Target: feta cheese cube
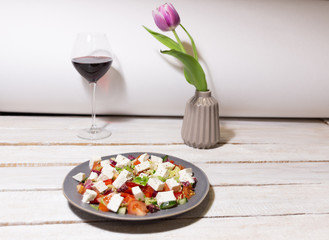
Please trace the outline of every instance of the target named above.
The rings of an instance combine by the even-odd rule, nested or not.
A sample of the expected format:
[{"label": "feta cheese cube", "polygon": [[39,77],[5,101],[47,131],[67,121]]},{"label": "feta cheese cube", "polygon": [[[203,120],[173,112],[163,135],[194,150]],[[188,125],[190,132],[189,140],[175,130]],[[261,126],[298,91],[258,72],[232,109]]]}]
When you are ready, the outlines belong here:
[{"label": "feta cheese cube", "polygon": [[148,160],[149,159],[149,155],[146,153],[143,154],[138,157],[138,159],[140,162],[144,162]]},{"label": "feta cheese cube", "polygon": [[127,179],[127,180],[131,180],[133,177],[133,173],[129,171],[128,171],[125,169],[124,169],[119,173],[125,175]]},{"label": "feta cheese cube", "polygon": [[150,158],[151,161],[156,163],[159,164],[163,163],[163,159],[160,157],[153,155],[151,155],[151,160]]},{"label": "feta cheese cube", "polygon": [[138,175],[140,177],[148,177],[150,175],[148,174],[143,172]]},{"label": "feta cheese cube", "polygon": [[106,190],[107,190],[108,187],[107,186],[103,181],[96,181],[98,182],[94,183],[93,187],[94,186],[100,193]]},{"label": "feta cheese cube", "polygon": [[151,165],[150,169],[151,168],[153,170],[157,169],[160,163],[161,165],[163,161],[163,159],[157,156],[151,155],[150,161]]},{"label": "feta cheese cube", "polygon": [[122,168],[129,165],[132,162],[129,159],[124,156],[119,154],[119,156],[118,154],[115,160],[116,162],[116,167],[121,168]]},{"label": "feta cheese cube", "polygon": [[104,181],[109,179],[107,176],[102,173],[101,173],[96,180],[97,181]]},{"label": "feta cheese cube", "polygon": [[179,179],[180,182],[189,182],[191,184],[195,183],[195,182],[191,175],[186,174],[179,177]]},{"label": "feta cheese cube", "polygon": [[135,198],[136,199],[142,201],[144,201],[144,197],[145,197],[143,192],[141,190],[139,186],[136,186],[132,188],[132,192]]},{"label": "feta cheese cube", "polygon": [[148,161],[144,161],[146,162],[141,162],[141,163],[135,166],[135,170],[137,173],[148,169],[150,168],[150,162]]},{"label": "feta cheese cube", "polygon": [[85,203],[89,203],[89,202],[94,200],[96,198],[97,194],[98,193],[92,190],[88,189],[87,189],[83,195],[82,202]]},{"label": "feta cheese cube", "polygon": [[148,184],[150,186],[156,191],[160,191],[163,190],[165,183],[158,179],[159,178],[153,177],[149,179]]},{"label": "feta cheese cube", "polygon": [[191,168],[185,168],[187,169],[180,170],[179,173],[179,181],[182,182],[188,182],[192,184],[195,182],[193,178],[192,177],[193,173]]},{"label": "feta cheese cube", "polygon": [[160,164],[157,169],[155,173],[154,172],[154,176],[159,176],[164,178],[168,177],[169,173],[169,170],[166,168],[161,164]]},{"label": "feta cheese cube", "polygon": [[101,161],[101,157],[99,156],[92,156],[89,162],[89,168],[92,169],[95,162]]},{"label": "feta cheese cube", "polygon": [[112,179],[114,175],[114,174],[116,171],[116,169],[109,165],[107,166],[105,166],[102,170],[102,174],[103,174],[109,178],[107,179]]},{"label": "feta cheese cube", "polygon": [[95,181],[96,181],[97,177],[98,179],[98,174],[95,172],[91,172],[90,176],[89,177],[90,180]]},{"label": "feta cheese cube", "polygon": [[163,203],[165,202],[172,201],[176,201],[176,199],[174,195],[173,191],[167,191],[163,192],[159,192],[156,197],[157,202],[159,206]]},{"label": "feta cheese cube", "polygon": [[81,173],[75,174],[77,175],[72,176],[72,178],[80,182],[84,180],[85,178],[85,173],[79,172]]},{"label": "feta cheese cube", "polygon": [[107,206],[108,209],[114,212],[117,212],[124,198],[119,194],[114,194],[111,198]]},{"label": "feta cheese cube", "polygon": [[169,162],[166,162],[162,163],[162,166],[167,169],[172,170],[175,166],[175,165]]},{"label": "feta cheese cube", "polygon": [[166,183],[170,190],[174,190],[172,191],[177,192],[181,190],[181,186],[180,185],[177,181],[172,178],[169,179],[168,180],[167,178]]},{"label": "feta cheese cube", "polygon": [[179,174],[185,175],[183,174],[188,174],[192,176],[193,172],[192,173],[192,168],[186,168],[184,169],[179,171]]},{"label": "feta cheese cube", "polygon": [[101,166],[104,168],[106,166],[110,166],[110,162],[107,158],[107,160],[104,160],[100,162]]},{"label": "feta cheese cube", "polygon": [[126,170],[121,171],[120,173],[113,183],[113,186],[117,189],[119,189],[125,182],[131,178],[130,175],[132,174]]}]

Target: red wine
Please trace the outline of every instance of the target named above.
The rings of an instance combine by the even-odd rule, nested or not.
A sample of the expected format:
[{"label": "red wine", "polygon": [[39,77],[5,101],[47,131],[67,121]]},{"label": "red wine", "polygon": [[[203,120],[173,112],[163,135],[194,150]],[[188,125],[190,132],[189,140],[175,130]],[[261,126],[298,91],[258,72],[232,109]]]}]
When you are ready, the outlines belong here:
[{"label": "red wine", "polygon": [[73,57],[72,62],[75,68],[80,74],[83,77],[90,82],[96,82],[108,71],[111,66],[113,60],[111,57],[99,56],[84,56],[86,57],[82,57],[74,58]]}]

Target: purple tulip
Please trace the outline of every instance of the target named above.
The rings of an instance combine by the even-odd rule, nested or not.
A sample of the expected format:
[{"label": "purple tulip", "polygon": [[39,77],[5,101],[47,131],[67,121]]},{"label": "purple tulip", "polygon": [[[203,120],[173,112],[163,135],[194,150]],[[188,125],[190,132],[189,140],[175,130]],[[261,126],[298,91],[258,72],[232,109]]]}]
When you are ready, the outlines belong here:
[{"label": "purple tulip", "polygon": [[175,29],[180,23],[180,18],[177,12],[171,3],[167,3],[163,5],[152,11],[153,17],[155,22],[159,29],[163,31],[171,31]]}]

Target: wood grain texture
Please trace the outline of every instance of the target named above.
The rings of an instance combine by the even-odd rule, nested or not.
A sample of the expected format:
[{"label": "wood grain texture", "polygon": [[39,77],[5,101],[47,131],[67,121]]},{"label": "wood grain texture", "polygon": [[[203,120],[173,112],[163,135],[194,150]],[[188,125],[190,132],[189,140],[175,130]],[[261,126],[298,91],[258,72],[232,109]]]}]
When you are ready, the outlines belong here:
[{"label": "wood grain texture", "polygon": [[217,148],[209,150],[201,150],[192,148],[185,145],[160,145],[162,146],[146,145],[102,146],[43,146],[0,146],[0,167],[44,165],[51,163],[60,165],[73,164],[77,164],[88,160],[93,156],[103,156],[128,152],[154,152],[172,155],[194,163],[245,163],[294,162],[305,162],[310,161],[329,162],[329,144],[307,144],[303,145],[291,144],[225,144]]},{"label": "wood grain texture", "polygon": [[[329,203],[328,199],[329,189],[329,184],[314,184],[310,185],[296,185],[264,186],[237,186],[217,187],[211,188],[209,195],[203,203],[194,210],[179,216],[176,218],[192,218],[215,217],[227,218],[232,217],[259,217],[272,216],[329,214]],[[92,215],[85,213],[68,204],[60,189],[56,191],[36,191],[0,192],[0,199],[11,199],[6,204],[2,203],[0,207],[1,214],[0,221],[0,226],[14,225],[37,224],[41,225],[48,222],[65,222],[85,220],[105,220]],[[9,214],[12,217],[8,218]]]},{"label": "wood grain texture", "polygon": [[[68,116],[0,116],[0,239],[12,239],[37,239],[86,239],[90,239],[96,236],[100,238],[129,239],[180,239],[188,237],[194,239],[329,239],[329,125],[327,120],[315,119],[310,120],[266,119],[221,119],[221,147],[209,150],[201,150],[190,148],[183,144],[180,135],[182,118],[130,117],[104,117],[97,120],[114,133],[109,139],[93,142],[81,140],[75,135],[78,130],[90,124],[90,117]],[[144,223],[128,224],[124,222],[108,220],[85,213],[69,205],[62,193],[62,183],[65,176],[72,168],[96,155],[101,156],[135,151],[142,152],[154,152],[172,155],[194,163],[206,173],[212,186],[211,190],[205,201],[193,211],[171,219]]]},{"label": "wood grain texture", "polygon": [[254,217],[217,218],[187,219],[173,219],[132,224],[124,224],[121,222],[110,221],[94,222],[93,221],[85,223],[81,222],[76,223],[69,222],[63,223],[51,222],[41,225],[10,226],[1,228],[2,235],[9,239],[13,240],[22,239],[23,235],[25,240],[45,239],[52,240],[64,240],[68,239],[73,240],[90,239],[91,235],[101,239],[134,240],[139,240],[152,239],[156,240],[171,239],[185,239],[188,235],[188,239],[193,240],[207,239],[212,240],[224,239],[245,240],[265,239],[270,240],[308,240],[312,239],[321,240],[327,240],[329,233],[329,215],[319,215],[304,215],[282,216]]},{"label": "wood grain texture", "polygon": [[[176,144],[183,144],[180,133],[182,122],[182,118],[157,118],[151,117],[137,118],[121,117],[99,118],[100,126],[105,126],[111,130],[113,134],[110,138],[93,142],[80,139],[76,137],[77,131],[82,128],[89,127],[91,120],[87,117],[39,117],[28,116],[24,117],[10,116],[1,116],[1,120],[0,125],[1,129],[0,144],[5,145],[23,145],[40,144],[44,145],[55,144],[68,144],[77,145],[100,144],[112,145],[115,144]],[[281,144],[310,144],[314,143],[329,144],[329,128],[320,120],[301,120],[297,121],[289,120],[275,120],[253,119],[242,120],[230,119],[221,119],[221,143],[252,143],[256,144],[260,143]]]}]

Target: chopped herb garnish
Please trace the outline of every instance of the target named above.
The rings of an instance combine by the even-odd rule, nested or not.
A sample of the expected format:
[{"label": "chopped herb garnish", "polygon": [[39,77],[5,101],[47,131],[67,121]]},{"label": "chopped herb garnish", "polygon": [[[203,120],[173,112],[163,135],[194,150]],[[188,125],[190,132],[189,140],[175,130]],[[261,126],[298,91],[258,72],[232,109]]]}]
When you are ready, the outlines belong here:
[{"label": "chopped herb garnish", "polygon": [[168,156],[168,155],[167,155],[162,158],[164,163],[166,160],[167,162]]},{"label": "chopped herb garnish", "polygon": [[179,176],[179,171],[182,170],[178,167],[176,165],[174,169],[170,171],[168,179],[169,178],[170,178],[174,177]]},{"label": "chopped herb garnish", "polygon": [[85,182],[88,178],[89,177],[85,177],[81,182],[81,183],[85,183]]},{"label": "chopped herb garnish", "polygon": [[98,205],[90,204],[90,206],[96,210],[99,210],[99,206]]},{"label": "chopped herb garnish", "polygon": [[147,205],[154,204],[152,205],[157,205],[157,200],[155,198],[151,198],[145,197],[144,201],[145,199],[145,204]]},{"label": "chopped herb garnish", "polygon": [[166,180],[166,178],[159,176],[157,176],[159,180],[162,180],[160,181],[165,182]]},{"label": "chopped herb garnish", "polygon": [[104,202],[103,198],[104,197],[100,198],[100,203],[101,203],[106,206],[105,202]]},{"label": "chopped herb garnish", "polygon": [[133,172],[133,169],[131,167],[127,166],[125,166],[124,169],[130,172]]},{"label": "chopped herb garnish", "polygon": [[148,182],[149,178],[147,176],[143,176],[143,177],[138,176],[134,178],[133,181],[133,182],[143,186],[146,186]]}]

